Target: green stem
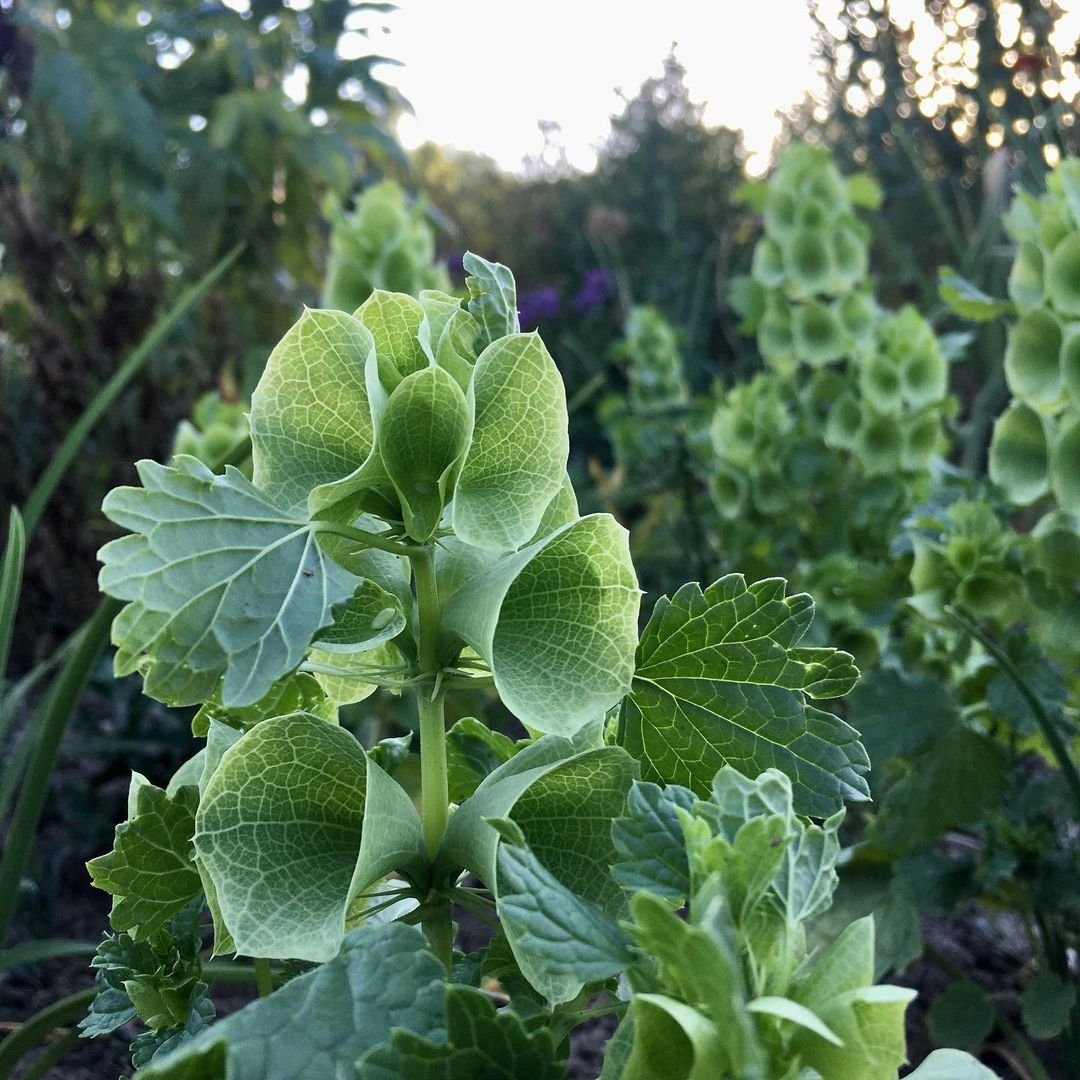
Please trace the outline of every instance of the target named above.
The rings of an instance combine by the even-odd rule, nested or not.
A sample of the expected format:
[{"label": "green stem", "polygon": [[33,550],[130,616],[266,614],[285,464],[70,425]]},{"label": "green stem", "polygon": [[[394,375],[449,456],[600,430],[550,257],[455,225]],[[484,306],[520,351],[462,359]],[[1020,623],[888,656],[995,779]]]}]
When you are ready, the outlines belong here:
[{"label": "green stem", "polygon": [[316,532],[323,532],[352,540],[366,547],[378,549],[395,555],[411,557],[417,559],[425,549],[386,538],[378,534],[346,525],[329,521],[318,521],[313,524]]},{"label": "green stem", "polygon": [[25,532],[22,519],[17,509],[13,506],[10,511],[8,533],[0,577],[0,686],[3,685],[21,587],[26,544]]},{"label": "green stem", "polygon": [[273,990],[273,981],[270,960],[265,958],[254,958],[254,971],[257,990],[259,998],[269,997]]},{"label": "green stem", "polygon": [[[442,665],[439,653],[440,613],[433,545],[427,544],[412,556],[417,605],[417,649],[419,673],[423,680],[413,689],[419,717],[421,769],[421,813],[425,840],[429,854],[433,859],[442,841],[448,818],[449,796],[444,707],[445,690],[437,682]],[[432,905],[431,915],[424,920],[424,929],[433,950],[451,970],[453,929],[450,903]]]},{"label": "green stem", "polygon": [[107,642],[112,621],[123,605],[121,601],[107,598],[102,600],[94,614],[85,625],[72,652],[60,672],[44,704],[38,724],[39,733],[15,810],[0,864],[0,946],[5,941],[17,904],[19,886],[24,868],[30,853],[39,819],[49,792],[49,779],[64,732],[97,657]]},{"label": "green stem", "polygon": [[1080,817],[1080,774],[1070,757],[1065,742],[1053,721],[1011,660],[995,641],[991,638],[970,618],[960,610],[951,605],[945,605],[945,611],[954,621],[979,641],[994,658],[1004,672],[1014,684],[1024,699],[1049,746],[1070,790]]}]

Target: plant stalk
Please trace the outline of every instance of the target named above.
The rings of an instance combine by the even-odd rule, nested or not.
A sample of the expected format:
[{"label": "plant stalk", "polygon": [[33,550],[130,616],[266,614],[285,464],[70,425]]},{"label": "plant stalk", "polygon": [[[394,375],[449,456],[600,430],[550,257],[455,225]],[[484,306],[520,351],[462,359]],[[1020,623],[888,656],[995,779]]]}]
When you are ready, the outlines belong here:
[{"label": "plant stalk", "polygon": [[258,996],[262,998],[268,997],[273,991],[273,981],[270,960],[265,958],[254,958],[254,972]]},{"label": "plant stalk", "polygon": [[994,658],[1004,672],[1014,684],[1028,706],[1056,761],[1069,788],[1080,816],[1080,774],[1070,756],[1065,742],[1056,725],[1009,657],[993,639],[988,635],[965,613],[951,605],[946,605],[945,611],[954,621],[979,641]]},{"label": "plant stalk", "polygon": [[[442,664],[439,653],[440,611],[434,559],[434,546],[428,543],[411,557],[416,592],[417,612],[417,645],[419,681],[412,691],[416,700],[420,731],[421,778],[421,814],[425,841],[429,855],[434,859],[447,826],[449,798],[444,709],[445,689],[438,681]],[[424,929],[432,949],[451,970],[453,929],[449,900],[432,906],[431,913],[424,921]]]}]

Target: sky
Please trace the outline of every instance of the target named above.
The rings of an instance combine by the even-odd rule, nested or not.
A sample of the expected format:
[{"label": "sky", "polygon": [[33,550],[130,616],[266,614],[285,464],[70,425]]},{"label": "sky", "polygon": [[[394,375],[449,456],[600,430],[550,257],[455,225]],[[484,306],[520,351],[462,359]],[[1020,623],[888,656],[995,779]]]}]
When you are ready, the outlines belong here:
[{"label": "sky", "polygon": [[520,171],[525,157],[539,155],[545,143],[537,121],[559,123],[567,158],[573,166],[587,171],[596,163],[596,147],[607,134],[610,116],[622,108],[618,90],[631,98],[645,79],[662,73],[663,60],[674,44],[692,99],[705,104],[706,123],[743,129],[750,158],[747,171],[762,172],[779,126],[775,112],[801,100],[817,83],[812,60],[812,25],[803,0],[584,0],[471,0],[467,6],[439,0],[400,0],[401,8],[389,14],[367,16],[368,39],[355,35],[357,52],[379,52],[404,62],[402,68],[380,67],[379,76],[399,87],[416,112],[400,121],[399,137],[407,149],[429,141],[488,155],[507,171]]}]

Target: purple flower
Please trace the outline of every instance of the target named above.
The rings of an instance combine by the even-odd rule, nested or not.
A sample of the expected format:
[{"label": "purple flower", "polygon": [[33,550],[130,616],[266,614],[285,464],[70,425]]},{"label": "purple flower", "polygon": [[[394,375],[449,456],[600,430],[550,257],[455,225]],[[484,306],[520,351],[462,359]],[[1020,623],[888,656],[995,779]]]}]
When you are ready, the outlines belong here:
[{"label": "purple flower", "polygon": [[543,285],[518,296],[518,307],[520,322],[523,330],[534,330],[541,322],[553,320],[559,317],[561,306],[559,294],[552,286]]},{"label": "purple flower", "polygon": [[614,291],[611,277],[607,270],[601,267],[595,267],[586,272],[581,286],[574,300],[574,306],[578,311],[587,312],[602,306],[612,297]]}]

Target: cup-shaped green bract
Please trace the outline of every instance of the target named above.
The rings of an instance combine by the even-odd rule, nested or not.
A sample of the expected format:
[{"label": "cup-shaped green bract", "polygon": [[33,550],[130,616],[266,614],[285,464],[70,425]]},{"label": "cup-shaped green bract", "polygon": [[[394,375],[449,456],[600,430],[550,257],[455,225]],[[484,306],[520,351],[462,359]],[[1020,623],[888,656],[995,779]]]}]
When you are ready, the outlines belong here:
[{"label": "cup-shaped green bract", "polygon": [[793,496],[791,483],[782,470],[774,464],[768,464],[752,475],[750,485],[750,497],[757,510],[764,515],[775,515],[781,513],[789,507]]},{"label": "cup-shaped green bract", "polygon": [[1060,507],[1071,513],[1080,513],[1080,412],[1072,411],[1058,431],[1052,443],[1050,462],[1050,485]]},{"label": "cup-shaped green bract", "polygon": [[826,292],[834,282],[835,268],[832,245],[827,231],[819,229],[796,229],[784,244],[784,260],[788,282],[792,295],[806,297]]},{"label": "cup-shaped green bract", "polygon": [[415,541],[424,542],[434,533],[455,484],[471,436],[472,410],[459,385],[447,371],[433,366],[408,375],[391,394],[379,421],[377,439],[383,465],[400,499],[406,531]]},{"label": "cup-shaped green bract", "polygon": [[768,237],[763,237],[755,248],[752,260],[752,274],[754,279],[762,285],[768,288],[778,288],[784,283],[786,275],[782,249],[776,241]]},{"label": "cup-shaped green bract", "polygon": [[1070,317],[1080,316],[1080,231],[1071,234],[1059,243],[1050,257],[1046,270],[1046,294],[1052,305],[1059,314]]},{"label": "cup-shaped green bract", "polygon": [[1080,407],[1080,323],[1073,323],[1066,327],[1061,352],[1061,366],[1062,378],[1065,389],[1075,407]]},{"label": "cup-shaped green bract", "polygon": [[743,514],[746,506],[749,485],[746,474],[736,467],[721,463],[710,483],[710,489],[714,503],[720,516],[726,520],[735,520]]},{"label": "cup-shaped green bract", "polygon": [[796,223],[799,228],[812,229],[821,229],[828,224],[832,214],[832,209],[823,201],[810,196],[805,196],[799,199],[796,216]]},{"label": "cup-shaped green bract", "polygon": [[827,445],[835,449],[850,450],[855,448],[863,417],[863,411],[854,395],[848,392],[838,400],[829,411],[825,428],[824,439]]},{"label": "cup-shaped green bract", "polygon": [[900,365],[887,353],[879,351],[867,357],[859,367],[859,386],[862,396],[879,413],[895,414],[901,411],[903,400],[901,373]]},{"label": "cup-shaped green bract", "polygon": [[1071,585],[1080,580],[1080,517],[1058,510],[1043,516],[1032,531],[1033,549],[1036,564],[1050,577]]},{"label": "cup-shaped green bract", "polygon": [[856,344],[863,344],[871,340],[878,318],[878,308],[872,296],[866,292],[853,292],[838,302],[837,309],[838,315],[846,332]]},{"label": "cup-shaped green bract", "polygon": [[884,475],[894,472],[900,467],[904,445],[904,434],[898,418],[866,409],[856,437],[855,449],[864,471],[869,475]]},{"label": "cup-shaped green bract", "polygon": [[764,360],[775,370],[789,374],[794,371],[795,348],[790,313],[783,302],[767,304],[766,309],[759,326],[757,335],[758,347]]},{"label": "cup-shaped green bract", "polygon": [[777,239],[788,236],[796,227],[798,204],[793,192],[770,185],[766,198],[764,213],[765,228],[768,235]]},{"label": "cup-shaped green bract", "polygon": [[569,449],[565,392],[560,374],[538,334],[511,334],[493,341],[476,361],[471,387],[476,409],[473,432],[454,495],[453,527],[456,535],[470,544],[494,550],[513,550],[531,540],[546,509],[563,482]]},{"label": "cup-shaped green bract", "polygon": [[1005,359],[1005,371],[1009,386],[1014,395],[1035,408],[1052,410],[1059,402],[1063,392],[1061,356],[1063,337],[1061,325],[1052,313],[1044,308],[1033,308],[1022,315],[1010,331]]},{"label": "cup-shaped green bract", "polygon": [[900,371],[903,396],[908,405],[916,409],[941,401],[946,396],[948,380],[947,364],[934,337],[929,334],[920,339],[901,360]]},{"label": "cup-shaped green bract", "polygon": [[868,255],[866,242],[857,227],[857,223],[853,219],[850,223],[838,225],[831,234],[834,267],[838,286],[837,291],[854,286],[866,277],[868,266]]},{"label": "cup-shaped green bract", "polygon": [[796,355],[798,359],[814,367],[818,367],[840,360],[846,353],[847,339],[842,326],[832,306],[821,302],[809,302],[794,307],[792,318],[792,330]]},{"label": "cup-shaped green bract", "polygon": [[1030,504],[1047,492],[1049,479],[1049,456],[1046,420],[1030,407],[1021,402],[1014,401],[995,423],[989,453],[989,475],[992,481],[1002,488],[1012,503],[1022,506]]},{"label": "cup-shaped green bract", "polygon": [[803,396],[807,404],[816,411],[825,413],[848,392],[850,384],[848,377],[837,368],[824,368],[814,372],[805,387]]},{"label": "cup-shaped green bract", "polygon": [[1037,237],[1039,246],[1048,254],[1052,252],[1061,241],[1072,232],[1073,226],[1067,207],[1062,203],[1043,205],[1038,226]]},{"label": "cup-shaped green bract", "polygon": [[902,466],[907,472],[912,472],[924,470],[937,450],[941,441],[941,426],[937,411],[928,411],[905,418],[903,423],[904,439]]},{"label": "cup-shaped green bract", "polygon": [[1008,290],[1010,298],[1022,308],[1040,304],[1043,300],[1044,292],[1043,269],[1043,255],[1038,245],[1032,240],[1024,240],[1019,246],[1008,278]]},{"label": "cup-shaped green bract", "polygon": [[913,539],[913,559],[909,575],[913,593],[917,594],[933,592],[946,588],[953,579],[949,564],[941,550],[924,538],[916,535]]},{"label": "cup-shaped green bract", "polygon": [[502,702],[525,724],[536,731],[569,735],[587,721],[601,716],[628,692],[633,671],[640,595],[629,552],[627,532],[608,515],[594,515],[574,520],[520,551],[498,556],[449,541],[438,573],[445,589],[444,626],[487,660]]},{"label": "cup-shaped green bract", "polygon": [[1010,622],[1018,613],[1018,608],[1022,599],[1022,585],[1015,575],[1003,570],[985,569],[974,572],[963,579],[957,587],[956,598],[962,608],[978,617]]}]

